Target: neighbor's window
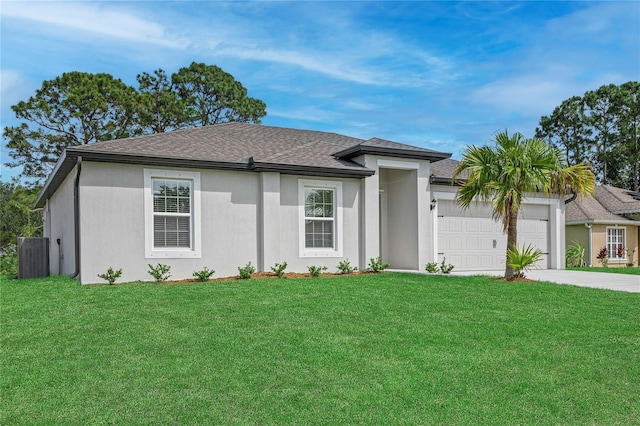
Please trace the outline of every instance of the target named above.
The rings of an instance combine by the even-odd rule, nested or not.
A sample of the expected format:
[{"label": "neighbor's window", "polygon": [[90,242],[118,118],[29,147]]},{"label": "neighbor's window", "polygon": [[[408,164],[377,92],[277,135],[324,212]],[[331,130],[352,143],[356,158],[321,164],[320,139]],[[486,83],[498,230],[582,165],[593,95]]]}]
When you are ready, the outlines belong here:
[{"label": "neighbor's window", "polygon": [[333,181],[321,181],[299,180],[300,208],[300,257],[342,257],[342,208],[341,204],[342,194],[342,183]]},{"label": "neighbor's window", "polygon": [[145,169],[145,249],[146,257],[162,257],[169,258],[192,257],[200,257],[199,215],[200,205],[200,174],[196,172],[190,172],[168,171]]},{"label": "neighbor's window", "polygon": [[614,259],[626,259],[625,242],[625,234],[626,228],[622,227],[607,227],[606,244],[607,249],[609,258]]}]

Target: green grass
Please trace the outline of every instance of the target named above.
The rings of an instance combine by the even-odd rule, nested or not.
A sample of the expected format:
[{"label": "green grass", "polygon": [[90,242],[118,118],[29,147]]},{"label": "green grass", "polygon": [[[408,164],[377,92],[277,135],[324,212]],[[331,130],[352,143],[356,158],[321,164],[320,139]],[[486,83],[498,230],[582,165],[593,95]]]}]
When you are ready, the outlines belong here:
[{"label": "green grass", "polygon": [[615,273],[633,275],[640,275],[640,267],[597,267],[587,267],[569,268],[566,269],[570,270],[582,271],[593,272],[598,272]]},{"label": "green grass", "polygon": [[0,282],[1,324],[0,424],[332,424],[638,424],[640,416],[640,295],[543,283],[502,283],[482,277],[428,276],[392,273],[332,278],[240,281],[175,285],[135,284],[83,286],[64,278]]}]

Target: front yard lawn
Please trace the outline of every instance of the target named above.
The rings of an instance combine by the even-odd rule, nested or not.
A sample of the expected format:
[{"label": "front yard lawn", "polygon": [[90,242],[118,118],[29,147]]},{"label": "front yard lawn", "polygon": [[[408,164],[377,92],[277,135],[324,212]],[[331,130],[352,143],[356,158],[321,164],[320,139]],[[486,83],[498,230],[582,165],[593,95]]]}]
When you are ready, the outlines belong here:
[{"label": "front yard lawn", "polygon": [[640,267],[597,267],[587,267],[567,268],[568,270],[572,270],[590,272],[596,272],[615,273],[633,275],[640,275]]},{"label": "front yard lawn", "polygon": [[640,416],[640,294],[540,283],[502,283],[482,277],[454,277],[389,273],[313,279],[268,279],[175,285],[131,284],[84,286],[64,277],[18,281],[0,280],[1,371],[0,378],[0,424],[511,424],[637,424]]}]

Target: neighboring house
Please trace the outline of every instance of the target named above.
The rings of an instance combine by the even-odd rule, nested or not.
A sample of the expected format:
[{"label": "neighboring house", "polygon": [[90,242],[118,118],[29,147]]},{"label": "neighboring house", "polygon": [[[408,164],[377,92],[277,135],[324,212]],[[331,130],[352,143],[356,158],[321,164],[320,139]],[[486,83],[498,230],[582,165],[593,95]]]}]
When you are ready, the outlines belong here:
[{"label": "neighboring house", "polygon": [[599,266],[598,254],[602,248],[607,248],[609,266],[624,266],[629,263],[638,264],[640,233],[640,193],[630,191],[607,185],[597,185],[595,196],[587,196],[567,204],[566,213],[566,241],[567,245],[578,242],[585,248],[585,264],[595,266]]},{"label": "neighboring house", "polygon": [[[491,206],[481,202],[474,203],[465,211],[455,203],[456,191],[467,175],[460,176],[461,180],[452,185],[452,176],[459,162],[451,159],[445,159],[431,164],[431,179],[432,209],[435,241],[439,262],[446,256],[446,262],[455,265],[455,270],[501,270],[505,268],[507,236],[503,231],[502,222],[493,220]],[[565,254],[565,213],[563,200],[559,197],[529,194],[523,203],[518,221],[518,246],[531,244],[543,252],[543,259],[535,266],[542,269],[565,269]]]},{"label": "neighboring house", "polygon": [[50,262],[52,273],[76,276],[84,283],[103,282],[96,276],[111,267],[123,270],[122,281],[149,280],[148,264],[164,263],[171,266],[172,279],[191,278],[193,272],[208,267],[216,270],[216,276],[237,275],[237,267],[251,262],[261,271],[268,271],[276,263],[287,262],[289,271],[306,272],[309,265],[326,266],[334,272],[339,261],[349,259],[353,265],[365,270],[370,259],[380,255],[396,269],[419,270],[437,257],[430,189],[431,162],[449,158],[449,154],[379,139],[364,140],[331,133],[290,129],[240,123],[229,123],[66,148],[35,203],[45,211],[45,237],[50,238]]}]

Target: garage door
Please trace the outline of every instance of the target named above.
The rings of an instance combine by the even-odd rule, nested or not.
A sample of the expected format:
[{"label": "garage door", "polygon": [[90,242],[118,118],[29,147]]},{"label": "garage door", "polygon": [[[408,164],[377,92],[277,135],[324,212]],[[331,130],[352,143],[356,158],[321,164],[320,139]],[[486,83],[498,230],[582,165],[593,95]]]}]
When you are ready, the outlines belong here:
[{"label": "garage door", "polygon": [[[505,266],[505,256],[507,240],[506,234],[502,233],[502,224],[491,219],[491,209],[486,203],[473,204],[466,210],[459,208],[454,201],[440,200],[438,204],[438,253],[440,261],[445,257],[447,262],[455,265],[455,270],[502,270]],[[530,244],[542,250],[544,256],[536,266],[543,269],[548,269],[549,215],[549,207],[542,205],[528,205],[523,207],[518,223],[518,246]]]}]

